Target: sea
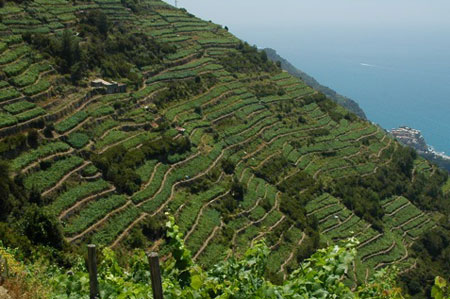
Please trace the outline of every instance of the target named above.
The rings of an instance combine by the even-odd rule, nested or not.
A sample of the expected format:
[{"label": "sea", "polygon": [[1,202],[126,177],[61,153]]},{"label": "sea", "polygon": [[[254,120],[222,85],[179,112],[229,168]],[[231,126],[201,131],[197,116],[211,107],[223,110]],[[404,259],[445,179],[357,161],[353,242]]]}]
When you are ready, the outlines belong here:
[{"label": "sea", "polygon": [[[207,0],[180,0],[181,4],[191,12],[200,17],[228,27],[233,34],[245,41],[260,48],[271,47],[298,68],[312,76],[321,83],[356,101],[364,111],[369,119],[388,130],[401,126],[407,126],[420,130],[424,136],[427,143],[440,152],[450,153],[450,27],[443,9],[438,8],[438,1],[433,5],[426,6],[417,2],[426,8],[424,14],[428,19],[420,18],[423,14],[420,8],[408,10],[407,0],[402,2],[407,6],[396,5],[401,11],[387,11],[387,15],[378,8],[378,14],[365,24],[364,16],[356,17],[356,22],[345,22],[349,18],[347,9],[353,7],[356,2],[345,1],[343,10],[322,16],[320,10],[315,14],[308,17],[308,13],[286,7],[282,11],[274,5],[272,10],[266,11],[270,1],[262,1],[258,7],[255,1],[241,2],[237,1],[224,2]],[[390,17],[389,23],[381,18],[385,15]],[[294,2],[285,0],[295,8]],[[376,5],[367,2],[363,5]],[[327,22],[327,17],[333,19]]]},{"label": "sea", "polygon": [[283,56],[294,65],[317,79],[321,83],[356,101],[367,115],[368,119],[389,130],[399,126],[407,126],[420,130],[428,144],[434,147],[436,151],[450,154],[450,43],[449,34],[414,35],[406,36],[383,32],[347,37],[335,35],[328,35],[321,39],[317,39],[317,35],[299,34],[295,40],[291,39],[289,45],[284,45],[280,40],[273,44],[269,42]]}]

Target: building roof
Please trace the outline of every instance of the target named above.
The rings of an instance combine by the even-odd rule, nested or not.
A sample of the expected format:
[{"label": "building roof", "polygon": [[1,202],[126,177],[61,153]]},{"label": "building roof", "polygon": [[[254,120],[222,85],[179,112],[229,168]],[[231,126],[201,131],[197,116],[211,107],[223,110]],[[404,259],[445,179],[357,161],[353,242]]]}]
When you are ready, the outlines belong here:
[{"label": "building roof", "polygon": [[112,85],[113,83],[106,81],[100,78],[98,78],[96,79],[91,82],[96,83],[100,83],[106,85]]}]

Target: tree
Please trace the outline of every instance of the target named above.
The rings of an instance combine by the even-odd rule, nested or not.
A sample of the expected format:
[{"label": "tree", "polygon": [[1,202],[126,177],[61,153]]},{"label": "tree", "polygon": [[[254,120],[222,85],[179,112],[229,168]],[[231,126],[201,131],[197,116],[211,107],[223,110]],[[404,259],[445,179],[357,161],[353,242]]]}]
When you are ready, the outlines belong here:
[{"label": "tree", "polygon": [[28,133],[27,138],[27,142],[29,146],[33,148],[37,148],[38,144],[38,140],[39,136],[36,130],[32,130]]},{"label": "tree", "polygon": [[7,162],[5,161],[0,160],[0,219],[5,217],[8,215],[12,208],[12,203],[10,199],[10,187],[9,170],[9,166]]},{"label": "tree", "polygon": [[24,234],[29,238],[32,243],[37,244],[51,246],[58,249],[62,249],[64,243],[64,239],[61,226],[58,219],[53,215],[43,209],[39,207],[35,204],[34,204],[26,208],[20,225]]},{"label": "tree", "polygon": [[244,197],[245,191],[246,191],[244,185],[241,183],[236,179],[235,179],[232,184],[231,187],[231,194],[233,198],[239,201],[242,201]]}]

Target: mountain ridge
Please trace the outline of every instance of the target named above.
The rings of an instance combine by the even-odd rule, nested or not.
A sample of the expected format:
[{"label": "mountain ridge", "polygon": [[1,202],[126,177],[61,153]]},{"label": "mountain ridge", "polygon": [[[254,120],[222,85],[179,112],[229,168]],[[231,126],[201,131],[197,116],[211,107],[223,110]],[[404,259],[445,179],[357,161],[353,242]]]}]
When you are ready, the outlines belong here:
[{"label": "mountain ridge", "polygon": [[279,55],[274,49],[266,48],[262,50],[265,51],[270,59],[275,62],[280,62],[281,68],[285,70],[295,77],[296,77],[302,80],[309,86],[323,93],[331,99],[357,115],[363,119],[367,119],[366,115],[357,102],[349,98],[339,94],[332,89],[321,84],[315,79],[311,76],[307,74],[293,65],[287,60]]}]

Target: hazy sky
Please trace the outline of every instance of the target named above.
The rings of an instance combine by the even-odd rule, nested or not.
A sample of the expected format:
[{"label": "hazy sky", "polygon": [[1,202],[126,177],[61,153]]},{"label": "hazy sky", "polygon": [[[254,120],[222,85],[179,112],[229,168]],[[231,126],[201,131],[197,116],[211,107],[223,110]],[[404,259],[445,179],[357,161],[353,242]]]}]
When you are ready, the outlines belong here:
[{"label": "hazy sky", "polygon": [[[384,35],[385,43],[390,40],[394,43],[399,39],[423,40],[424,43],[432,43],[436,46],[436,37],[442,36],[442,40],[450,41],[450,0],[294,0],[179,0],[179,7],[183,7],[200,18],[207,20],[211,20],[215,23],[228,26],[231,32],[242,39],[261,48],[266,47],[273,47],[290,59],[294,55],[288,51],[299,51],[288,44],[290,39],[297,39],[297,47],[303,38],[305,44],[329,41],[329,46],[337,46],[331,40],[338,40],[350,43],[354,42],[356,47],[361,42],[370,43],[371,35],[377,36]],[[174,0],[166,0],[169,4],[174,4]],[[374,43],[378,45],[379,41],[374,39]],[[434,40],[428,40],[432,36]],[[313,44],[311,48],[317,48]]]}]

